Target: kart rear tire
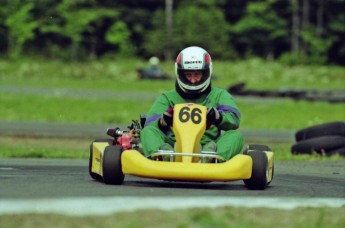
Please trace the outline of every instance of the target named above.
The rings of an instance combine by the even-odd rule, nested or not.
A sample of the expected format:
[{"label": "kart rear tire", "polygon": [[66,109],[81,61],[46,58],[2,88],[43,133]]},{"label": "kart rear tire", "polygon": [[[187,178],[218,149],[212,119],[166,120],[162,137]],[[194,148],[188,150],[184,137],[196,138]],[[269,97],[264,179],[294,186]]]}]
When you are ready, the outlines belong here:
[{"label": "kart rear tire", "polygon": [[124,175],[122,171],[121,157],[123,149],[119,146],[107,146],[104,151],[103,158],[102,166],[103,170],[103,180],[105,184],[115,185],[119,185],[123,183],[124,179]]},{"label": "kart rear tire", "polygon": [[266,153],[262,151],[252,151],[248,154],[252,159],[253,163],[252,168],[252,175],[250,179],[243,180],[247,188],[251,190],[264,190],[268,184],[269,166],[268,159]]},{"label": "kart rear tire", "polygon": [[295,133],[295,138],[297,142],[312,138],[324,136],[333,136],[331,135],[345,136],[345,122],[337,121],[339,122],[334,122],[326,123],[305,128],[300,130]]},{"label": "kart rear tire", "polygon": [[251,144],[247,146],[244,151],[244,152],[242,153],[247,155],[250,150],[253,151],[255,150],[260,151],[271,151],[273,150],[269,147],[265,145],[255,144]]},{"label": "kart rear tire", "polygon": [[88,166],[90,176],[95,180],[100,181],[102,181],[103,178],[99,174],[93,173],[91,169],[92,167],[93,148],[93,143],[96,142],[106,142],[110,145],[114,144],[113,143],[113,140],[109,139],[96,139],[92,144],[91,142],[90,147],[89,152],[90,150],[89,157],[89,168]]}]

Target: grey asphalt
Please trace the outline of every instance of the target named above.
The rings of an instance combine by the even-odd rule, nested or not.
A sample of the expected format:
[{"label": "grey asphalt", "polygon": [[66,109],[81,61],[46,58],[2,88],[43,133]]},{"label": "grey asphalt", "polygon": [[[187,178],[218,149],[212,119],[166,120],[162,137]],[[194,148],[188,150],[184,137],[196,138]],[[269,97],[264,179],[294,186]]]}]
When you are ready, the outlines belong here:
[{"label": "grey asphalt", "polygon": [[265,191],[259,191],[247,190],[243,181],[227,182],[194,183],[188,182],[170,182],[152,179],[141,178],[127,175],[123,185],[118,186],[108,185],[92,180],[88,173],[88,159],[14,159],[6,158],[0,160],[0,176],[1,184],[0,199],[40,199],[44,198],[55,199],[70,197],[104,197],[108,196],[127,197],[183,197],[187,196],[232,197],[291,197],[314,198],[345,198],[345,170],[344,161],[316,161],[312,162],[302,161],[280,161],[275,163],[275,171],[274,178],[270,186]]},{"label": "grey asphalt", "polygon": [[31,95],[41,95],[53,97],[61,97],[82,99],[93,100],[105,99],[110,100],[138,100],[138,96],[142,100],[154,100],[157,96],[157,94],[148,92],[142,92],[122,91],[118,92],[97,90],[87,89],[78,89],[60,88],[56,88],[29,86],[0,85],[0,93],[14,94]]}]

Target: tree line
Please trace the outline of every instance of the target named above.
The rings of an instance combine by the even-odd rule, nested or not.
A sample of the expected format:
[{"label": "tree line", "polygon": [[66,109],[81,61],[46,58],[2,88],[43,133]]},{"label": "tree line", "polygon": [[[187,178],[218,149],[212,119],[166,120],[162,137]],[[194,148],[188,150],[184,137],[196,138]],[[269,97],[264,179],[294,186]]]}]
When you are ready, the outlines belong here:
[{"label": "tree line", "polygon": [[216,59],[244,59],[250,57],[260,57],[269,60],[278,60],[291,64],[337,64],[344,65],[345,57],[345,16],[344,12],[345,0],[211,0],[116,0],[0,0],[0,49],[2,56],[17,59],[24,55],[41,55],[47,58],[55,58],[69,60],[80,60],[100,58],[109,56],[116,57],[138,57],[147,58],[154,55],[166,60],[172,60],[180,50],[187,46],[194,45],[200,46],[210,51]]}]

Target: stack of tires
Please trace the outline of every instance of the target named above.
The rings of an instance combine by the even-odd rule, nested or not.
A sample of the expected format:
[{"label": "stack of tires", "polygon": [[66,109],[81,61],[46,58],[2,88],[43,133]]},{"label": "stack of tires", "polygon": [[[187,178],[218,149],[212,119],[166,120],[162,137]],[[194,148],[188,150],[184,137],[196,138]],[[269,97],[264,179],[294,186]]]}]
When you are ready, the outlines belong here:
[{"label": "stack of tires", "polygon": [[337,154],[345,157],[345,122],[332,122],[313,126],[299,130],[295,134],[296,144],[292,145],[291,150],[292,154],[308,154],[317,153],[323,155],[331,156]]}]

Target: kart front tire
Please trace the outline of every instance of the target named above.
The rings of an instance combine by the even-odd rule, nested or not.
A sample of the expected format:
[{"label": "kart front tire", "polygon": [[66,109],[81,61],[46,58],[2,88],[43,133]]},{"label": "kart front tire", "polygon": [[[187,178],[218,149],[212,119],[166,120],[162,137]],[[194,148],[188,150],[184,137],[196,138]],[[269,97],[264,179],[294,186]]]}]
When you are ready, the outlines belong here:
[{"label": "kart front tire", "polygon": [[103,158],[102,166],[103,170],[103,180],[105,184],[115,185],[119,185],[123,183],[124,179],[124,175],[122,171],[121,159],[122,151],[122,147],[118,146],[107,146],[104,151]]},{"label": "kart front tire", "polygon": [[89,152],[90,150],[89,157],[89,173],[91,177],[95,180],[100,181],[102,181],[102,176],[101,176],[98,174],[92,172],[92,166],[93,150],[93,143],[96,142],[106,142],[110,145],[114,144],[113,143],[113,140],[109,139],[97,139],[92,143],[91,142],[90,147]]},{"label": "kart front tire", "polygon": [[243,180],[247,188],[253,190],[264,190],[268,184],[269,167],[268,160],[266,153],[262,151],[252,151],[248,154],[252,159],[253,163],[252,168],[252,174],[250,179]]}]

